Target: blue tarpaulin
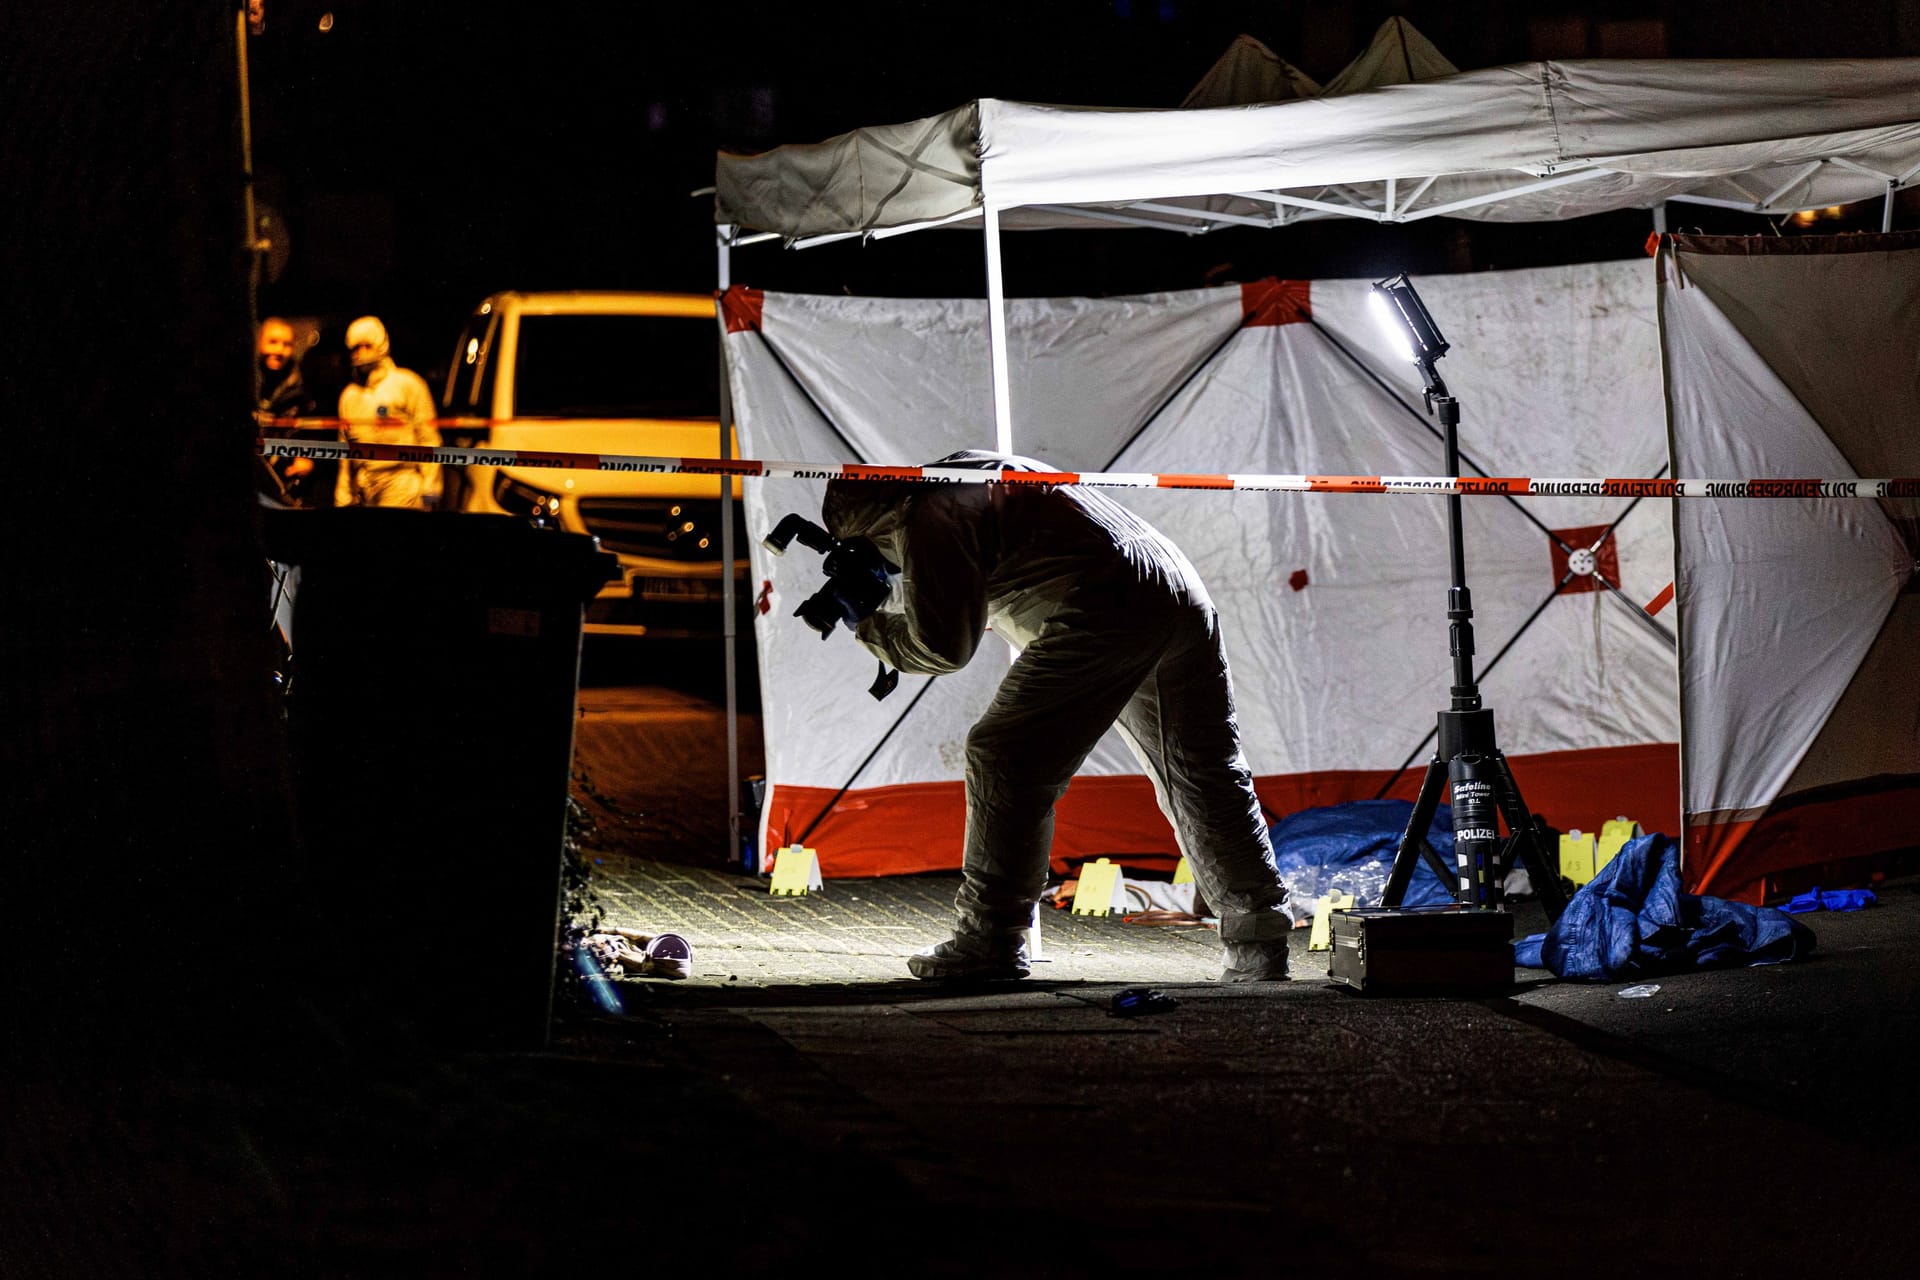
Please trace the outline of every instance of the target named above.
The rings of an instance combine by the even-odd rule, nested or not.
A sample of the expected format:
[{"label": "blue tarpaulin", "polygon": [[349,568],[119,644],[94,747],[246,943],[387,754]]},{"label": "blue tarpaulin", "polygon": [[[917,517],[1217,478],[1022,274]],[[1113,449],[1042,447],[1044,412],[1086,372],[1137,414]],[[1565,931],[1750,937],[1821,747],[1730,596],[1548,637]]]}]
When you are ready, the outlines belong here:
[{"label": "blue tarpaulin", "polygon": [[1548,932],[1515,941],[1515,960],[1522,967],[1545,967],[1561,978],[1602,982],[1717,966],[1781,963],[1813,950],[1816,937],[1808,927],[1777,909],[1680,892],[1678,848],[1673,838],[1652,832],[1629,841],[1590,882],[1580,888]]},{"label": "blue tarpaulin", "polygon": [[[1355,906],[1377,905],[1414,805],[1407,800],[1364,800],[1302,810],[1283,817],[1268,830],[1278,866],[1296,913],[1309,912],[1315,900],[1331,891],[1355,894]],[[1402,905],[1419,906],[1452,903],[1452,894],[1422,858],[1416,865]],[[1427,837],[1445,865],[1452,866],[1453,846],[1450,808],[1439,806]]]}]

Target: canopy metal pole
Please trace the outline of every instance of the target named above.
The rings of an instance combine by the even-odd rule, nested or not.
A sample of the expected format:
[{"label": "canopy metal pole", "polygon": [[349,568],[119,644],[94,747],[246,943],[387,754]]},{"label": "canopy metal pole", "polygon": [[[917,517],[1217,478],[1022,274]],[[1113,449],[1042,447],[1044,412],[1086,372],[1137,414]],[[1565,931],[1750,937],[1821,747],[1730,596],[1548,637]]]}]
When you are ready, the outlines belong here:
[{"label": "canopy metal pole", "polygon": [[985,240],[990,358],[996,439],[995,449],[1002,453],[1013,453],[1010,408],[1005,306],[998,211],[989,200],[983,206],[983,232]]},{"label": "canopy metal pole", "polygon": [[1882,221],[1881,228],[1882,233],[1889,233],[1892,229],[1895,200],[1898,187],[1895,181],[1889,179],[1883,201]]},{"label": "canopy metal pole", "polygon": [[[727,862],[738,858],[750,875],[758,872],[749,842],[743,841],[739,767],[739,724],[736,673],[736,594],[734,562],[733,478],[721,476],[721,564],[723,621],[722,625],[727,734],[728,847]],[[733,415],[726,358],[725,317],[719,312],[718,297],[730,287],[730,251],[733,226],[721,224],[716,227],[716,322],[718,373],[718,457],[730,458]]]}]

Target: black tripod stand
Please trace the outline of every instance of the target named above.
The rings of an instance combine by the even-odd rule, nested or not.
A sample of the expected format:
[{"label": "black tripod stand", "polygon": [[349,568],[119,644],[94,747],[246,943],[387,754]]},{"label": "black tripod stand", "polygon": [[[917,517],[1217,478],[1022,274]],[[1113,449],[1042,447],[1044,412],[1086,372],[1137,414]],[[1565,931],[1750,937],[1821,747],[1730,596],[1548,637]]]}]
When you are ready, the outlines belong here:
[{"label": "black tripod stand", "polygon": [[[1380,900],[1384,908],[1400,907],[1418,858],[1425,857],[1444,885],[1452,878],[1454,899],[1463,906],[1491,910],[1504,903],[1504,876],[1518,855],[1551,921],[1557,919],[1566,905],[1549,827],[1527,809],[1507,761],[1497,744],[1492,710],[1483,706],[1473,671],[1472,603],[1466,582],[1459,493],[1447,495],[1451,583],[1447,598],[1453,677],[1450,708],[1438,713],[1438,742]],[[1434,367],[1448,347],[1405,274],[1375,284],[1374,301],[1385,303],[1425,380],[1425,397],[1430,412],[1437,412],[1444,434],[1446,475],[1460,474],[1457,434],[1459,407]],[[1443,793],[1450,785],[1456,867],[1447,869],[1425,838]],[[1498,825],[1503,817],[1509,833],[1503,842]]]}]

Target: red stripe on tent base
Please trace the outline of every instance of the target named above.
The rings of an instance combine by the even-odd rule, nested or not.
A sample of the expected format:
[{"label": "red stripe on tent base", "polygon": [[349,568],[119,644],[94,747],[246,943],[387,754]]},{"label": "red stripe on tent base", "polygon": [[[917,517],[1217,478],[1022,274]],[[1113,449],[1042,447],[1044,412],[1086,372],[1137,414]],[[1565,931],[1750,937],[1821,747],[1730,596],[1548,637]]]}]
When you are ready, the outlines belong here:
[{"label": "red stripe on tent base", "polygon": [[[833,789],[779,785],[769,795],[763,848],[777,850],[812,825],[806,844],[818,851],[823,876],[843,878],[958,870],[965,816],[964,785],[954,782],[908,784],[848,791],[815,826],[815,820],[835,796]],[[1559,829],[1597,830],[1605,820],[1623,814],[1638,820],[1646,831],[1678,831],[1678,748],[1673,744],[1646,744],[1509,757],[1515,778],[1528,805]],[[1141,776],[1076,777],[1057,807],[1052,869],[1063,874],[1083,860],[1104,856],[1138,870],[1172,871],[1180,857],[1170,827],[1158,809],[1149,781]],[[1275,818],[1300,809],[1373,798],[1389,775],[1385,770],[1317,772],[1256,778],[1263,802]],[[1424,764],[1403,774],[1388,796],[1414,800],[1424,775]]]},{"label": "red stripe on tent base", "polygon": [[[965,818],[964,785],[956,781],[906,784],[849,791],[835,802],[833,789],[777,785],[768,799],[763,849],[778,849],[812,826],[805,843],[818,852],[822,873],[827,878],[851,878],[957,870],[961,867]],[[1082,777],[1074,779],[1057,807],[1052,866],[1063,873],[1077,862],[1105,855],[1137,868],[1173,871],[1179,857],[1169,826],[1159,811],[1149,782],[1143,777]],[[815,822],[827,804],[833,803],[832,812]]]},{"label": "red stripe on tent base", "polygon": [[1862,863],[1920,846],[1920,775],[1891,775],[1806,793],[1805,798],[1787,798],[1756,820],[1702,823],[1687,828],[1682,877],[1687,891],[1753,903],[1765,901],[1772,881],[1796,881],[1795,871],[1843,860]]},{"label": "red stripe on tent base", "polygon": [[[1640,823],[1644,831],[1678,832],[1680,815],[1678,746],[1671,743],[1654,743],[1508,756],[1508,762],[1527,807],[1558,830],[1598,831],[1605,820],[1624,815]],[[1389,775],[1387,771],[1331,771],[1256,779],[1257,789],[1273,814],[1374,797]],[[1386,798],[1416,800],[1425,775],[1426,761],[1422,759],[1399,776]]]},{"label": "red stripe on tent base", "polygon": [[717,296],[719,308],[728,334],[749,330],[761,331],[764,307],[764,291],[743,286],[732,286]]},{"label": "red stripe on tent base", "polygon": [[[791,844],[811,827],[804,843],[818,852],[823,877],[867,877],[958,869],[961,863],[965,810],[963,783],[957,781],[906,784],[849,791],[835,802],[835,789],[775,784],[767,798],[763,832],[763,861],[770,865],[773,851]],[[820,817],[830,803],[832,811]]]},{"label": "red stripe on tent base", "polygon": [[1643,608],[1648,617],[1654,616],[1661,612],[1674,599],[1675,587],[1674,583],[1670,582]]},{"label": "red stripe on tent base", "polygon": [[1250,328],[1311,321],[1311,282],[1267,278],[1241,284],[1244,324]]}]

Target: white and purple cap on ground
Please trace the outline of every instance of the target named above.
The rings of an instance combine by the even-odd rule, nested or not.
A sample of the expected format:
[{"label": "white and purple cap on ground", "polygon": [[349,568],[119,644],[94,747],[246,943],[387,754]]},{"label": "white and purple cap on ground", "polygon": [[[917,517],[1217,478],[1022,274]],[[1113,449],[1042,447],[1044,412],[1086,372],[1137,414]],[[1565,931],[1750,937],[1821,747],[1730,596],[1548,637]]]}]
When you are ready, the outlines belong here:
[{"label": "white and purple cap on ground", "polygon": [[654,937],[646,944],[645,953],[653,963],[654,970],[664,976],[687,977],[691,974],[693,950],[690,943],[682,936],[672,933],[663,933]]}]

